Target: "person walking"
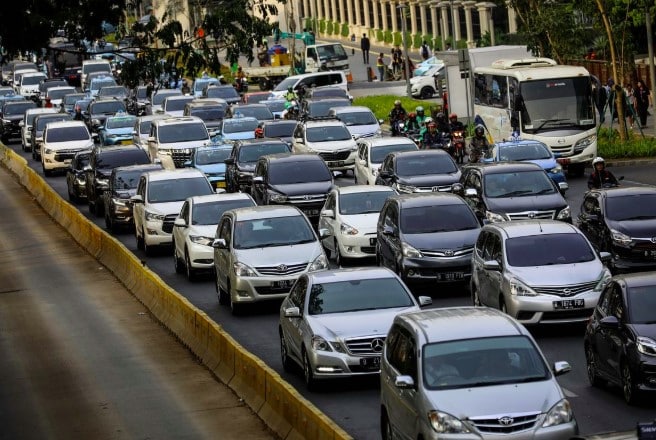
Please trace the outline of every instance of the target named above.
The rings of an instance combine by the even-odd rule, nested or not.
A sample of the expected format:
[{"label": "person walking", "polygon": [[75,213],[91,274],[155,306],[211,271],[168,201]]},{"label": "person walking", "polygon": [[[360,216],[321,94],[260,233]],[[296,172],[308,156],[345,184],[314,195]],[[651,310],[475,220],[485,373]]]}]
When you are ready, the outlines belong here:
[{"label": "person walking", "polygon": [[625,110],[625,115],[628,121],[630,130],[634,128],[634,114],[636,114],[635,97],[635,90],[630,82],[626,84],[624,90],[626,103]]},{"label": "person walking", "polygon": [[638,115],[640,120],[640,124],[642,128],[646,128],[647,119],[648,111],[649,107],[653,105],[652,98],[650,91],[646,86],[642,80],[638,80],[634,92],[634,101]]},{"label": "person walking", "polygon": [[379,78],[380,81],[384,81],[385,67],[384,58],[384,54],[381,52],[378,57],[376,61],[376,65],[378,70]]},{"label": "person walking", "polygon": [[420,53],[423,60],[427,60],[429,58],[430,54],[430,49],[426,41],[424,40],[420,48]]},{"label": "person walking", "polygon": [[364,64],[367,65],[369,64],[370,41],[366,34],[363,34],[360,45],[361,47],[363,59]]}]

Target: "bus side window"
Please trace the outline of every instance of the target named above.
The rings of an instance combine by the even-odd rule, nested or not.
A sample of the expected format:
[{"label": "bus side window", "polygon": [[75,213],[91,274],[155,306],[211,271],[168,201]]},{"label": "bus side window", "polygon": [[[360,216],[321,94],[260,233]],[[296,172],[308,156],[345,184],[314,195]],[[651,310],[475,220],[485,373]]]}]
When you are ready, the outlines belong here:
[{"label": "bus side window", "polygon": [[504,76],[495,76],[491,76],[488,86],[490,86],[490,104],[496,107],[500,107],[505,108],[508,106],[507,83],[507,78]]}]

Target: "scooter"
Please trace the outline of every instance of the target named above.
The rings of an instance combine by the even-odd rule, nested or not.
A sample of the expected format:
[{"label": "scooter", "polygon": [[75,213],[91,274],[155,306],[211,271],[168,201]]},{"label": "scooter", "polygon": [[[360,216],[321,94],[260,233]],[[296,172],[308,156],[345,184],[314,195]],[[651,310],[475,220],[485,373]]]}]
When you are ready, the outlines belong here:
[{"label": "scooter", "polygon": [[451,137],[452,151],[453,151],[452,155],[458,164],[464,163],[465,151],[465,141],[464,130],[455,130],[451,132]]}]

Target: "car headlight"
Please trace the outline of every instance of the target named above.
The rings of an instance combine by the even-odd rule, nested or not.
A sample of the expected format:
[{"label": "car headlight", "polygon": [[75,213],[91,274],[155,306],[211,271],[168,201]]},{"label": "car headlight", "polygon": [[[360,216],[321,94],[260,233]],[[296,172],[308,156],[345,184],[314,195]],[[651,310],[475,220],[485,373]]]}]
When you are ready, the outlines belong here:
[{"label": "car headlight", "polygon": [[558,220],[568,219],[571,218],[571,210],[569,206],[567,206],[561,210],[558,214],[556,218]]},{"label": "car headlight", "polygon": [[412,193],[416,191],[416,187],[411,185],[399,184],[397,184],[397,190],[401,193]]},{"label": "car headlight", "polygon": [[234,262],[233,267],[236,276],[249,277],[254,277],[258,276],[254,269],[247,265],[239,262]]},{"label": "car headlight", "polygon": [[562,166],[560,165],[556,165],[556,166],[548,170],[549,173],[558,174],[562,172]]},{"label": "car headlight", "polygon": [[602,272],[598,282],[593,290],[594,291],[598,292],[602,291],[605,287],[610,281],[612,277],[612,274],[606,267]]},{"label": "car headlight", "polygon": [[356,235],[360,232],[357,229],[343,222],[340,226],[340,232],[344,235]]},{"label": "car headlight", "polygon": [[485,211],[485,216],[488,221],[492,223],[498,222],[502,222],[507,220],[505,216],[506,215],[496,213],[491,211]]},{"label": "car headlight", "polygon": [[278,203],[283,203],[287,201],[287,196],[281,194],[273,193],[269,193],[269,197],[270,201]]},{"label": "car headlight", "polygon": [[172,150],[168,149],[163,149],[159,148],[158,150],[157,148],[157,153],[163,155],[171,156],[172,154]]},{"label": "car headlight", "polygon": [[13,122],[10,120],[6,119],[2,119],[2,122],[5,124],[10,124]]},{"label": "car headlight", "polygon": [[406,243],[402,243],[401,248],[402,246],[402,253],[404,257],[411,258],[421,258],[423,257],[422,253],[410,245]]},{"label": "car headlight", "polygon": [[574,153],[576,154],[581,152],[586,148],[596,141],[597,136],[595,135],[591,135],[589,136],[584,138],[575,143],[574,148]]},{"label": "car headlight", "polygon": [[567,399],[563,399],[553,406],[548,412],[543,423],[542,427],[548,427],[568,423],[573,420],[573,414],[570,403]]},{"label": "car headlight", "polygon": [[86,184],[86,178],[84,175],[80,175],[75,178],[75,183],[80,186],[82,186]]},{"label": "car headlight", "polygon": [[516,296],[536,296],[539,294],[525,284],[519,280],[515,278],[510,280],[510,291],[511,295]]},{"label": "car headlight", "polygon": [[96,182],[99,187],[104,188],[108,188],[109,184],[109,179],[107,178],[96,178]]},{"label": "car headlight", "polygon": [[189,238],[191,242],[201,245],[206,246],[211,246],[212,243],[214,239],[209,237],[202,236],[190,235]]},{"label": "car headlight", "polygon": [[333,351],[329,343],[323,338],[315,335],[311,339],[311,346],[313,350],[318,351],[324,351],[328,352]]},{"label": "car headlight", "polygon": [[311,272],[315,271],[324,270],[328,268],[328,261],[325,255],[323,253],[317,257],[310,265],[309,270]]},{"label": "car headlight", "polygon": [[623,246],[627,246],[631,244],[632,242],[632,238],[625,234],[619,231],[612,229],[611,228],[611,233],[612,241],[616,244]]},{"label": "car headlight", "polygon": [[436,411],[430,411],[428,414],[429,422],[434,431],[441,434],[452,433],[469,433],[469,430],[461,420],[447,413]]},{"label": "car headlight", "polygon": [[165,215],[149,211],[145,211],[145,217],[147,221],[164,221],[165,217]]},{"label": "car headlight", "polygon": [[51,154],[55,151],[50,148],[45,148],[44,150],[44,154]]},{"label": "car headlight", "polygon": [[638,336],[637,339],[637,348],[640,353],[650,356],[656,356],[656,341],[648,337]]},{"label": "car headlight", "polygon": [[112,199],[115,206],[122,207],[126,207],[130,204],[129,200],[127,200],[116,198],[114,198]]}]

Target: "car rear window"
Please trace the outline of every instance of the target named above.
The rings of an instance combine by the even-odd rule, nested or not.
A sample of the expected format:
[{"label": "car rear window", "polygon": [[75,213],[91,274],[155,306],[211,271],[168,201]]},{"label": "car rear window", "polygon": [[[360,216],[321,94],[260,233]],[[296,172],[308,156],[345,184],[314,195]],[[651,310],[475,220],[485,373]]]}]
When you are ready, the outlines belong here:
[{"label": "car rear window", "polygon": [[59,115],[54,115],[45,117],[41,117],[36,118],[36,123],[34,127],[35,131],[43,131],[48,123],[62,121],[70,120],[71,116],[67,114],[63,114]]},{"label": "car rear window", "polygon": [[194,206],[192,217],[192,225],[218,225],[220,219],[223,213],[229,210],[238,208],[254,206],[254,202],[250,199],[241,199],[237,200],[228,200],[197,203]]},{"label": "car rear window", "polygon": [[203,195],[213,194],[215,192],[205,177],[177,179],[157,181],[151,181],[148,187],[148,201],[151,203],[164,203],[169,202],[182,201],[189,197]]},{"label": "car rear window", "polygon": [[278,123],[272,123],[264,126],[264,136],[273,138],[280,137],[292,137],[296,124]]},{"label": "car rear window", "polygon": [[145,164],[150,162],[149,158],[146,152],[135,146],[134,149],[109,152],[105,154],[99,154],[96,163],[97,168],[102,169],[111,169],[122,166]]},{"label": "car rear window", "polygon": [[3,115],[11,115],[24,114],[26,110],[32,108],[36,108],[36,104],[31,101],[22,102],[7,104],[3,109]]},{"label": "car rear window", "polygon": [[554,185],[551,180],[543,170],[537,170],[533,171],[527,171],[507,173],[502,173],[486,174],[484,177],[484,189],[486,197],[495,198],[529,196],[548,194],[552,194],[556,192]]},{"label": "car rear window", "polygon": [[412,144],[401,144],[397,145],[393,145],[375,146],[370,149],[370,159],[371,163],[382,163],[387,155],[390,153],[400,151],[414,151],[418,149],[416,145]]},{"label": "car rear window", "polygon": [[91,114],[110,114],[112,115],[119,112],[126,112],[125,104],[121,101],[108,101],[106,102],[98,102],[92,104],[90,110]]},{"label": "car rear window", "polygon": [[656,194],[636,194],[632,195],[609,197],[606,200],[605,215],[610,220],[618,221],[635,220],[646,220],[656,218]]},{"label": "car rear window", "polygon": [[261,156],[280,153],[286,153],[290,152],[288,144],[280,143],[262,144],[247,146],[242,146],[239,151],[238,161],[244,163],[253,162],[257,162]]},{"label": "car rear window", "polygon": [[160,143],[190,142],[191,141],[207,140],[209,137],[207,130],[204,124],[200,123],[184,123],[182,124],[160,125],[158,133]]},{"label": "car rear window", "polygon": [[404,207],[401,211],[401,222],[400,227],[404,234],[420,234],[446,232],[475,229],[479,228],[479,223],[475,215],[469,207],[463,203],[458,204],[412,207]]},{"label": "car rear window", "polygon": [[86,127],[80,126],[74,126],[70,127],[60,127],[47,131],[45,139],[46,143],[51,143],[72,141],[76,141],[89,140],[90,138],[89,132],[87,131]]},{"label": "car rear window", "polygon": [[510,238],[506,240],[505,245],[508,262],[511,266],[520,267],[572,264],[592,261],[596,258],[594,251],[583,236],[577,233],[563,233],[559,234],[545,234]]},{"label": "car rear window", "polygon": [[415,305],[407,291],[399,280],[395,278],[385,278],[381,279],[366,279],[314,284],[311,289],[308,304],[308,315],[322,315],[334,313],[343,313],[370,310],[411,307]]},{"label": "car rear window", "polygon": [[329,181],[333,178],[323,159],[319,161],[280,162],[269,165],[269,182],[274,185],[297,184],[310,182]]},{"label": "car rear window", "polygon": [[457,165],[449,155],[422,155],[420,156],[414,155],[405,157],[401,156],[397,157],[396,164],[396,173],[400,176],[410,176],[454,173],[458,171]]}]

